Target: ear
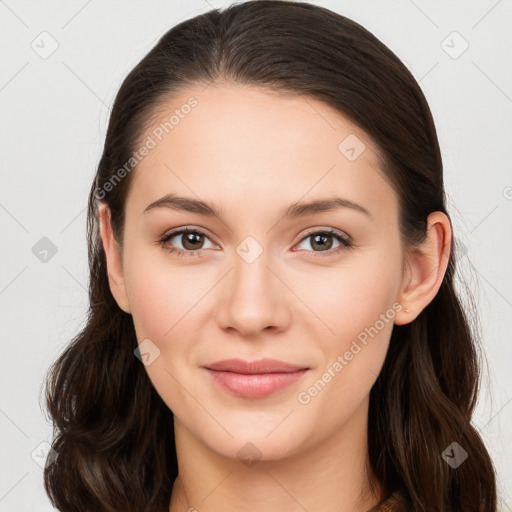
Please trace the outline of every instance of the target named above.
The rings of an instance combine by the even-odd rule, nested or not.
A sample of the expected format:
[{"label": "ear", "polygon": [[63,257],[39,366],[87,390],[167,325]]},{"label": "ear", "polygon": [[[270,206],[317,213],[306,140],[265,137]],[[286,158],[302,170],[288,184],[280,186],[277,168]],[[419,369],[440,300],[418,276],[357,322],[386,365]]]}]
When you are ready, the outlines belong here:
[{"label": "ear", "polygon": [[412,322],[433,299],[437,293],[441,285],[448,265],[451,248],[452,232],[450,219],[442,212],[436,211],[429,215],[427,221],[427,234],[424,242],[410,251],[406,256],[404,278],[397,301],[403,305],[403,309],[396,314],[394,324],[401,325]]},{"label": "ear", "polygon": [[107,204],[100,201],[98,209],[100,232],[103,247],[106,257],[106,263],[110,289],[116,301],[121,309],[127,313],[131,313],[128,299],[126,289],[122,263],[122,251],[114,237],[111,222],[111,214]]}]

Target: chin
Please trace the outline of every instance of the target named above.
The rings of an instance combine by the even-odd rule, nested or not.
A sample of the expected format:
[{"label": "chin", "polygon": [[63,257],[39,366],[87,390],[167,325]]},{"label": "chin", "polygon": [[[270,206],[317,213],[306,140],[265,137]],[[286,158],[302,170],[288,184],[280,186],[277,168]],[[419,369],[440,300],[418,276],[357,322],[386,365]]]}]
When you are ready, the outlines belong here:
[{"label": "chin", "polygon": [[305,447],[307,439],[312,440],[313,432],[308,433],[303,430],[303,426],[296,425],[296,419],[292,421],[291,417],[283,420],[286,415],[280,415],[278,420],[274,415],[270,427],[268,422],[258,422],[253,418],[249,421],[240,419],[240,423],[223,421],[222,424],[228,432],[218,425],[214,432],[196,431],[196,435],[213,451],[224,457],[241,461],[250,467],[257,461],[271,461],[282,460],[295,454]]}]

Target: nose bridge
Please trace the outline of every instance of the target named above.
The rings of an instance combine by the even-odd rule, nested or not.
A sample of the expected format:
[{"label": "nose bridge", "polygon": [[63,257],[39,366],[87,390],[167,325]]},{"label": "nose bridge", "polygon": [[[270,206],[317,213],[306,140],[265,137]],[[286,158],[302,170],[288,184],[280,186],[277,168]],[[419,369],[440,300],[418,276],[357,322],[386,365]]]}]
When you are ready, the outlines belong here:
[{"label": "nose bridge", "polygon": [[239,245],[236,249],[236,255],[234,258],[233,285],[232,290],[234,299],[238,301],[248,301],[254,304],[261,302],[258,306],[272,302],[272,295],[276,284],[272,282],[275,278],[268,268],[272,264],[269,257],[270,251],[262,246],[252,237],[246,237]]},{"label": "nose bridge", "polygon": [[281,327],[286,318],[286,310],[283,286],[271,270],[273,266],[270,256],[271,252],[265,248],[253,237],[247,236],[236,248],[236,253],[233,258],[233,269],[230,276],[225,298],[221,303],[221,322],[225,328],[230,326],[244,332],[261,330],[269,326]]}]

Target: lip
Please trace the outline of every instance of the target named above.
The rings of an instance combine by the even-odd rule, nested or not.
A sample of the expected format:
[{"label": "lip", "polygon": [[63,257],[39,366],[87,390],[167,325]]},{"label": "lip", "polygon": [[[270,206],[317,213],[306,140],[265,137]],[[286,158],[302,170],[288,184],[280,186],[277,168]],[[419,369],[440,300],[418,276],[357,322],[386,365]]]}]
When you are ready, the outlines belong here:
[{"label": "lip", "polygon": [[216,384],[220,385],[222,389],[236,396],[246,398],[262,398],[277,392],[294,383],[300,379],[309,370],[305,369],[280,373],[254,374],[242,374],[233,372],[212,370],[206,368],[206,370]]},{"label": "lip", "polygon": [[249,375],[275,373],[287,373],[294,372],[298,370],[308,369],[308,367],[296,365],[279,360],[266,358],[252,362],[234,358],[219,361],[205,365],[205,368],[212,370],[227,372],[232,372]]},{"label": "lip", "polygon": [[298,381],[310,369],[281,361],[270,359],[264,359],[259,361],[249,362],[238,359],[229,359],[210,364],[204,367],[215,383],[219,385],[224,390],[236,396],[247,398],[262,398],[277,392]]}]

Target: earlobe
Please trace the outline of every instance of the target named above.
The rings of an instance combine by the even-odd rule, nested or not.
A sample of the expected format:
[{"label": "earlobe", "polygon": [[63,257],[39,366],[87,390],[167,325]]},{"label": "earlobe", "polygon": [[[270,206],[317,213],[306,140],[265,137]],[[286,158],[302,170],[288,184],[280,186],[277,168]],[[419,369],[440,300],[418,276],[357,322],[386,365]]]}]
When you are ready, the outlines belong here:
[{"label": "earlobe", "polygon": [[450,256],[452,233],[450,220],[447,215],[438,211],[430,214],[427,220],[428,225],[426,238],[421,245],[412,249],[406,257],[406,271],[398,299],[403,308],[395,317],[395,325],[402,325],[412,322],[435,297],[443,281],[447,269]]},{"label": "earlobe", "polygon": [[111,223],[110,210],[105,202],[100,202],[98,206],[98,216],[101,240],[105,255],[110,289],[116,301],[121,309],[127,313],[131,313],[127,296],[122,261],[122,255],[121,250],[114,236]]}]

